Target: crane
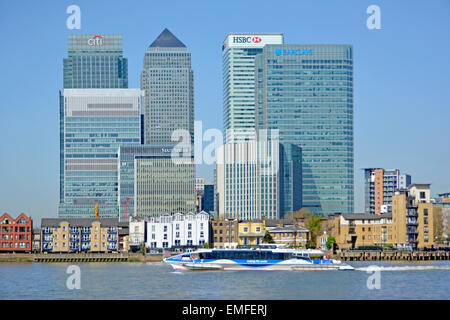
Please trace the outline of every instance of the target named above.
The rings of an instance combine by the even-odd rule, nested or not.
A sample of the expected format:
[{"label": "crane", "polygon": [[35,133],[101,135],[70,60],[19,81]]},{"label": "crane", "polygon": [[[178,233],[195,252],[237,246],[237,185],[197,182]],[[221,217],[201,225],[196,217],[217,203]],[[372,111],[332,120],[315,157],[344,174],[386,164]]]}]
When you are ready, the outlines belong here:
[{"label": "crane", "polygon": [[96,203],[94,207],[95,214],[95,218],[99,218],[98,203]]}]

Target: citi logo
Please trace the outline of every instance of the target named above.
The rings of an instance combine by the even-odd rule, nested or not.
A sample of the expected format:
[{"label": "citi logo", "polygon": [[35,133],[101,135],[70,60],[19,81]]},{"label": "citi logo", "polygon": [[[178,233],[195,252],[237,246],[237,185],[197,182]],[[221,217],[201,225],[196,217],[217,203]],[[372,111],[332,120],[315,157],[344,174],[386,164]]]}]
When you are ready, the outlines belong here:
[{"label": "citi logo", "polygon": [[283,55],[312,55],[312,49],[282,49],[276,48],[275,50],[275,54],[278,56]]},{"label": "citi logo", "polygon": [[257,43],[259,43],[263,40],[259,37],[253,37],[252,40],[252,42]]},{"label": "citi logo", "polygon": [[87,41],[89,46],[102,45],[103,43],[103,37],[99,35],[95,35],[95,36]]}]

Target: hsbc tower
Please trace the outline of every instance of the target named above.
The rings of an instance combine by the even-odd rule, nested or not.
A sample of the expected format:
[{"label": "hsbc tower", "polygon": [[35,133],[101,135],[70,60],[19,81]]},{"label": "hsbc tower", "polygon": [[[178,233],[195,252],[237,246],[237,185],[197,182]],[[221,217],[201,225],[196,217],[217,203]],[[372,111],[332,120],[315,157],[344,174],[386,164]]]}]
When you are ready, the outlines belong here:
[{"label": "hsbc tower", "polygon": [[283,44],[283,34],[279,33],[232,33],[227,35],[222,45],[223,69],[223,126],[226,143],[235,143],[255,140],[255,55],[262,53],[263,47],[268,44],[272,44],[279,45]]}]

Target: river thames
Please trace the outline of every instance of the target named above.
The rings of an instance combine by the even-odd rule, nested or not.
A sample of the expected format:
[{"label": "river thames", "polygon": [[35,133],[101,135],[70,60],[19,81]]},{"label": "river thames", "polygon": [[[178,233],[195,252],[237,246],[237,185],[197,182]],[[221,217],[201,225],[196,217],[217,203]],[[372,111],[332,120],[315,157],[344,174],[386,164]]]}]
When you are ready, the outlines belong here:
[{"label": "river thames", "polygon": [[[80,289],[68,289],[66,281],[72,275],[66,272],[71,264],[55,263],[31,263],[24,264],[0,263],[0,299],[43,299],[47,300],[78,299],[137,299],[198,300],[202,299],[225,300],[244,300],[339,299],[355,300],[360,299],[450,299],[450,261],[406,262],[370,261],[372,262],[348,262],[356,269],[352,271],[224,271],[174,272],[170,266],[162,262],[158,263],[79,263],[80,277]],[[378,280],[379,288],[373,286],[374,280],[368,278],[375,275],[369,266],[379,266]]]}]

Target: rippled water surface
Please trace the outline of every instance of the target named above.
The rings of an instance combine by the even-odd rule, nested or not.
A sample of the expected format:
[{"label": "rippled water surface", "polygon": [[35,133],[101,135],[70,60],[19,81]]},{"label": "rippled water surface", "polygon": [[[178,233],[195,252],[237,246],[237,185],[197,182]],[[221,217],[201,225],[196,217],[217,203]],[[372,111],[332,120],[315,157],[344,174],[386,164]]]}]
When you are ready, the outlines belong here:
[{"label": "rippled water surface", "polygon": [[[18,264],[0,263],[0,299],[221,299],[355,299],[450,299],[450,261],[416,262],[350,262],[356,271],[229,271],[174,272],[170,266],[164,263],[80,263],[81,289],[69,290],[65,284],[70,274],[65,273],[70,264],[48,264],[40,263]],[[381,289],[368,289],[367,284],[369,277],[373,276],[372,266],[378,266]]]}]

